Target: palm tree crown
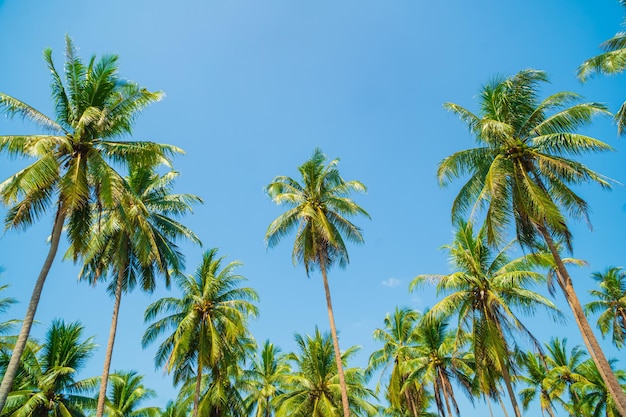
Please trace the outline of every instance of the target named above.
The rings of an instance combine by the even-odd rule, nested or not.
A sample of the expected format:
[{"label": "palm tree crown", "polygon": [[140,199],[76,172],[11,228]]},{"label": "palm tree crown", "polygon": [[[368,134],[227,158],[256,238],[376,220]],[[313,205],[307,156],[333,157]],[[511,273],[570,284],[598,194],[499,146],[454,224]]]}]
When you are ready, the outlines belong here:
[{"label": "palm tree crown", "polygon": [[592,313],[600,313],[597,324],[603,336],[611,332],[613,343],[619,348],[623,347],[626,337],[626,271],[619,267],[610,267],[603,273],[596,272],[591,275],[599,284],[600,290],[591,290],[590,293],[597,299],[585,305],[585,310]]},{"label": "palm tree crown", "polygon": [[608,188],[610,184],[607,179],[568,157],[584,153],[611,150],[610,146],[594,138],[574,132],[579,128],[589,123],[595,114],[608,114],[605,106],[595,103],[580,103],[580,95],[570,92],[556,93],[540,101],[538,97],[538,84],[549,81],[544,71],[524,70],[509,78],[498,78],[483,87],[480,96],[480,112],[475,114],[456,104],[446,102],[445,107],[457,115],[467,124],[479,147],[458,152],[446,158],[440,163],[437,174],[441,184],[446,185],[453,179],[469,174],[469,178],[455,199],[452,210],[454,219],[459,219],[473,204],[474,210],[486,207],[487,236],[490,243],[500,241],[504,229],[510,222],[514,222],[519,243],[532,247],[537,243],[538,227],[544,227],[563,240],[571,249],[571,234],[566,224],[565,213],[574,217],[588,219],[588,205],[570,186],[592,181]]},{"label": "palm tree crown", "polygon": [[[168,297],[156,301],[147,308],[144,318],[148,322],[157,319],[147,329],[143,337],[142,343],[145,347],[168,330],[172,331],[160,345],[155,356],[155,365],[165,366],[168,372],[174,371],[174,383],[184,382],[196,376],[196,391],[194,395],[194,417],[198,412],[202,376],[204,369],[214,370],[221,365],[226,366],[228,357],[240,357],[239,351],[247,349],[248,342],[247,317],[254,317],[258,314],[257,307],[252,303],[258,300],[258,294],[251,288],[238,286],[246,279],[233,271],[242,264],[234,260],[222,268],[223,257],[217,258],[217,248],[204,253],[202,262],[193,276],[179,276],[177,282],[182,294],[181,298]],[[161,314],[170,314],[164,317],[156,319]]]},{"label": "palm tree crown", "polygon": [[290,206],[288,210],[273,221],[268,228],[265,239],[269,248],[277,245],[282,238],[293,230],[297,229],[293,252],[294,263],[302,261],[307,272],[315,265],[326,268],[336,263],[343,267],[350,261],[343,237],[355,243],[363,243],[363,238],[360,229],[349,221],[345,216],[363,215],[369,218],[367,212],[347,196],[352,192],[366,192],[365,186],[358,181],[344,181],[337,169],[338,159],[333,160],[325,166],[326,157],[320,149],[316,149],[312,157],[298,168],[302,178],[302,184],[292,178],[278,175],[266,188],[268,194],[276,204]]}]

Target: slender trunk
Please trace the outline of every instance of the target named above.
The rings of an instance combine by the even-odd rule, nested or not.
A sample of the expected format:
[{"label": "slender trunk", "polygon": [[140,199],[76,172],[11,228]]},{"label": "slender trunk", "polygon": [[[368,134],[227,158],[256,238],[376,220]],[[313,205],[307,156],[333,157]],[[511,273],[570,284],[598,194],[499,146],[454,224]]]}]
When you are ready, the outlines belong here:
[{"label": "slender trunk", "polygon": [[513,409],[516,417],[521,417],[521,411],[520,411],[512,385],[511,377],[507,365],[500,356],[498,359],[501,369],[502,374]]},{"label": "slender trunk", "polygon": [[[197,375],[194,395],[193,404],[193,412],[192,417],[198,417],[199,409],[199,403],[201,387],[202,371],[202,363],[201,359],[203,351],[199,351],[198,354]],[[200,335],[205,335],[202,331]]]},{"label": "slender trunk", "polygon": [[109,375],[116,332],[118,320],[118,316],[121,302],[123,283],[125,272],[123,268],[117,273],[117,280],[115,292],[115,299],[111,325],[105,358],[97,406],[96,417],[102,417],[104,413],[104,409]]},{"label": "slender trunk", "polygon": [[34,287],[24,320],[10,359],[0,386],[0,412],[3,408],[20,365],[20,360],[26,345],[34,319],[43,288],[46,279],[58,250],[59,243],[65,218],[65,210],[60,202],[56,215],[52,231],[50,247],[46,258]]},{"label": "slender trunk", "polygon": [[503,400],[502,402],[502,397],[498,394],[497,398],[498,398],[499,403],[503,411],[504,416],[507,417],[508,417],[508,413],[505,406]]},{"label": "slender trunk", "polygon": [[542,235],[556,263],[557,280],[572,311],[588,351],[605,383],[610,394],[620,415],[626,417],[626,394],[621,387],[606,358],[585,315],[581,304],[574,290],[573,283],[555,244],[544,224],[536,226]]},{"label": "slender trunk", "polygon": [[493,410],[491,406],[491,399],[486,396],[485,395],[485,400],[488,406],[489,412],[491,417],[494,417]]},{"label": "slender trunk", "polygon": [[332,305],[329,285],[323,256],[320,256],[320,267],[322,275],[326,297],[327,307],[333,344],[339,379],[343,412],[343,417],[349,417],[350,415],[347,390],[339,346]]},{"label": "slender trunk", "polygon": [[[448,413],[448,417],[452,417],[452,412],[451,408],[449,395],[447,387],[448,388],[449,386],[451,390],[451,388],[446,377],[445,376],[442,369],[438,368],[439,377],[440,379],[442,383],[441,383],[443,394],[444,399]],[[454,407],[456,408],[456,413],[458,416],[459,412],[458,407]]]}]

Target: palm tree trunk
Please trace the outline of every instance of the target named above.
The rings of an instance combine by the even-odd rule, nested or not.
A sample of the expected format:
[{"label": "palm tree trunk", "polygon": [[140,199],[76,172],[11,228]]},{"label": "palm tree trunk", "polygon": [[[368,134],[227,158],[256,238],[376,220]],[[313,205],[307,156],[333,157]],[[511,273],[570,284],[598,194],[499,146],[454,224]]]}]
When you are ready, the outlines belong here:
[{"label": "palm tree trunk", "polygon": [[[201,387],[202,371],[202,364],[201,357],[203,352],[199,350],[198,354],[197,375],[193,403],[193,412],[192,417],[198,417],[199,409],[199,403]],[[203,334],[203,332],[200,333]]]},{"label": "palm tree trunk", "polygon": [[502,374],[513,409],[516,417],[521,417],[521,412],[519,406],[517,402],[515,393],[512,386],[511,376],[510,375],[507,364],[505,364],[503,359],[499,356],[498,360],[500,364]]},{"label": "palm tree trunk", "polygon": [[0,385],[0,411],[3,409],[17,372],[23,352],[25,348],[36,312],[43,288],[46,279],[58,250],[59,243],[65,218],[65,211],[61,202],[59,203],[52,231],[50,247],[48,253],[34,287],[24,320],[3,379]]},{"label": "palm tree trunk", "polygon": [[[452,390],[451,386],[448,380],[443,373],[443,370],[439,368],[438,370],[439,378],[441,381],[441,385],[444,399],[449,417],[453,416],[450,403],[450,399],[449,397],[451,393],[448,393],[448,387]],[[458,405],[455,410],[457,415],[459,414]],[[455,403],[456,406],[456,400]]]},{"label": "palm tree trunk", "polygon": [[320,256],[320,267],[322,275],[326,297],[327,307],[334,350],[339,379],[343,412],[343,417],[349,417],[350,415],[347,390],[339,346],[332,305],[329,285],[323,256]]},{"label": "palm tree trunk", "polygon": [[105,356],[104,365],[99,393],[96,413],[96,417],[102,417],[104,412],[104,408],[111,362],[118,320],[118,317],[121,301],[124,276],[125,271],[122,267],[118,273],[115,294],[115,300],[109,337]]},{"label": "palm tree trunk", "polygon": [[626,417],[626,394],[622,389],[605,356],[585,315],[581,304],[574,289],[572,280],[556,247],[544,224],[536,226],[542,235],[553,257],[556,264],[557,280],[572,311],[588,351],[603,379],[612,398],[614,399],[615,405],[621,415]]},{"label": "palm tree trunk", "polygon": [[498,398],[499,403],[503,411],[504,416],[507,417],[508,417],[508,413],[505,406],[503,400],[502,402],[502,397],[498,394],[497,398]]}]

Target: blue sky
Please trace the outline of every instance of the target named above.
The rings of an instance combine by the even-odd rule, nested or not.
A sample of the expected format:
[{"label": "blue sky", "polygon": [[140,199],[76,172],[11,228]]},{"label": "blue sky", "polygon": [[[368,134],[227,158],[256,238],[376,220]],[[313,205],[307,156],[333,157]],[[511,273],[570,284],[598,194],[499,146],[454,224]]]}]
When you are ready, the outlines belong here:
[{"label": "blue sky", "polygon": [[[341,346],[363,345],[357,365],[365,365],[369,353],[378,347],[370,334],[397,305],[423,310],[437,301],[431,288],[409,295],[408,284],[419,273],[449,273],[446,254],[439,248],[451,240],[450,206],[460,183],[441,190],[435,178],[436,166],[445,156],[473,145],[465,126],[441,106],[447,100],[475,110],[478,89],[496,74],[510,75],[527,68],[547,70],[552,83],[544,87],[545,94],[571,89],[616,110],[623,100],[624,76],[595,78],[582,85],[575,77],[576,66],[599,52],[598,45],[621,28],[623,13],[617,0],[439,1],[186,1],[70,1],[44,2],[0,0],[0,90],[52,115],[48,73],[41,52],[49,46],[59,67],[63,61],[64,35],[70,34],[85,60],[93,54],[118,53],[121,75],[150,89],[164,91],[167,98],[146,110],[137,121],[134,138],[174,144],[188,152],[174,162],[181,175],[175,191],[197,194],[206,201],[183,221],[201,237],[205,248],[184,247],[190,274],[199,263],[202,250],[217,247],[227,259],[243,261],[240,271],[260,294],[260,317],[251,327],[259,343],[268,338],[288,352],[294,347],[293,334],[328,328],[322,283],[317,273],[307,279],[303,267],[291,265],[291,239],[268,251],[263,240],[267,226],[281,212],[262,191],[275,175],[297,176],[296,168],[319,146],[330,158],[340,157],[340,169],[345,179],[358,179],[368,187],[368,194],[355,197],[373,218],[354,220],[364,231],[365,245],[349,247],[351,263],[346,269],[329,272]],[[113,306],[103,286],[94,288],[76,281],[78,267],[58,258],[46,283],[33,335],[41,338],[52,319],[81,320],[102,348],[95,354],[83,376],[99,375]],[[590,266],[572,272],[583,304],[593,283],[588,275],[612,265],[623,265],[626,206],[625,188],[618,184],[610,193],[590,186],[579,191],[592,207],[593,232],[585,224],[573,224],[575,256],[587,260]],[[113,368],[135,369],[146,376],[146,384],[159,392],[159,406],[175,394],[169,378],[153,367],[154,348],[140,349],[145,306],[168,293],[161,284],[152,296],[136,292],[123,299]],[[0,239],[0,263],[5,269],[0,282],[12,284],[7,293],[22,301],[4,317],[21,317],[47,249],[46,242],[53,221],[48,216],[26,232],[7,231]],[[587,132],[611,144],[617,152],[584,159],[591,167],[624,184],[624,139],[618,139],[610,119],[599,119]],[[572,318],[562,327],[540,317],[526,321],[541,340],[567,335],[570,345],[581,343]],[[17,120],[0,120],[0,134],[36,133],[35,127]],[[0,177],[4,179],[27,162],[0,157]],[[609,356],[620,357],[606,342]],[[557,302],[570,317],[561,296]],[[475,416],[485,412],[478,404]]]}]

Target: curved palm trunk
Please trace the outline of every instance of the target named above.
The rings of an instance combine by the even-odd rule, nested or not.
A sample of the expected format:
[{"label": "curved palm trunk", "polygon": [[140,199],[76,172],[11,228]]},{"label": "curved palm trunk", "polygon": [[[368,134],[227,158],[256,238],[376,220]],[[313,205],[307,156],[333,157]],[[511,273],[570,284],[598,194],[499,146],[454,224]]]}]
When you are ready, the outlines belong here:
[{"label": "curved palm trunk", "polygon": [[24,320],[3,379],[0,385],[0,411],[3,409],[19,367],[20,360],[25,348],[36,312],[43,288],[46,279],[58,250],[59,243],[65,218],[65,211],[60,203],[55,218],[51,238],[50,248],[34,287]]},{"label": "curved palm trunk", "polygon": [[574,289],[572,280],[556,247],[552,238],[543,224],[536,226],[543,237],[556,263],[557,280],[572,311],[588,351],[605,383],[609,392],[615,403],[615,405],[621,415],[626,417],[626,394],[622,389],[605,356],[585,315],[581,304]]},{"label": "curved palm trunk", "polygon": [[323,256],[320,256],[320,265],[326,296],[327,307],[334,350],[340,385],[341,397],[343,409],[343,416],[348,417],[350,416],[347,390],[339,346],[332,305],[329,285],[328,283],[326,270]]},{"label": "curved palm trunk", "polygon": [[110,331],[104,363],[103,373],[102,373],[100,389],[99,393],[96,413],[96,417],[102,417],[104,412],[104,408],[109,375],[116,332],[121,301],[124,276],[124,271],[122,268],[118,273],[115,294],[115,300]]}]

